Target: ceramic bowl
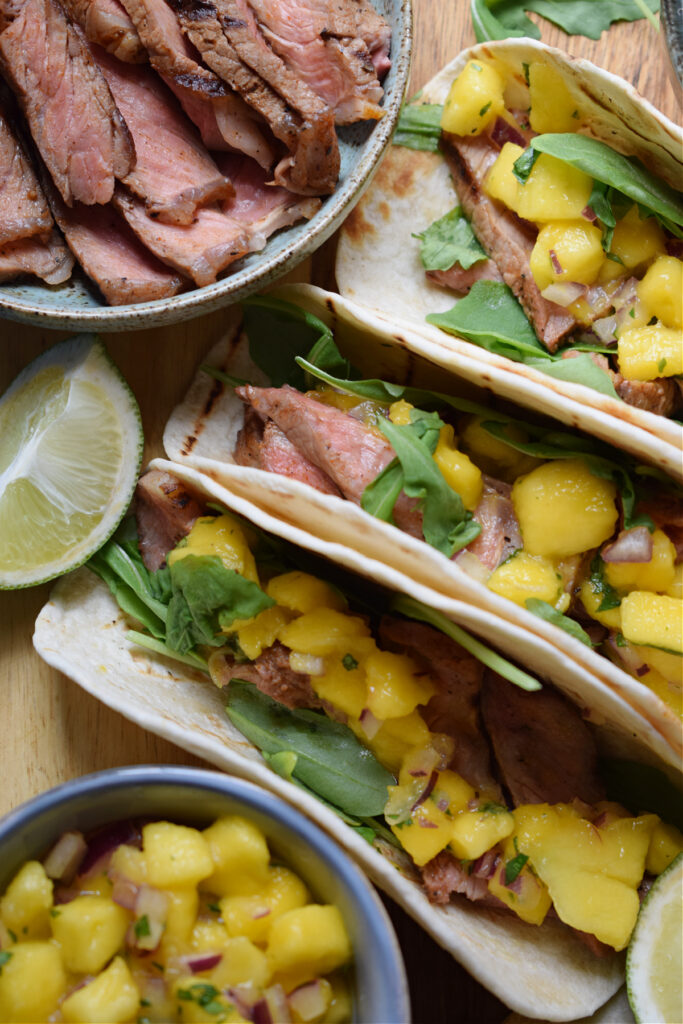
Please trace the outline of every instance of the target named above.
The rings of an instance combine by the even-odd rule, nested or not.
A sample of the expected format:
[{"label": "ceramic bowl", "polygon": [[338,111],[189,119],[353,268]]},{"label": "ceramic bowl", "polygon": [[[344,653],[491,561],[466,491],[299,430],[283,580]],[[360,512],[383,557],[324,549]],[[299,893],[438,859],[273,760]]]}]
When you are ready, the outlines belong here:
[{"label": "ceramic bowl", "polygon": [[265,833],[272,851],[304,879],[315,899],[339,906],[354,950],[354,1024],[408,1024],[410,1013],[405,972],[398,944],[387,914],[370,883],[336,844],[300,813],[275,796],[243,780],[215,772],[175,766],[139,766],[112,769],[77,778],[40,795],[8,814],[0,823],[0,893],[27,859],[41,859],[64,831],[74,828],[84,832],[121,819],[138,818],[165,819],[203,828],[223,814],[239,814],[249,818]]},{"label": "ceramic bowl", "polygon": [[251,254],[236,263],[233,269],[215,283],[168,298],[133,305],[107,306],[80,269],[76,268],[71,280],[58,287],[24,280],[0,285],[0,317],[52,328],[85,331],[115,331],[148,328],[188,320],[244,298],[283,275],[312,253],[336,230],[369,183],[396,125],[408,78],[412,38],[411,0],[374,0],[374,5],[390,24],[392,31],[391,68],[383,83],[385,116],[378,122],[361,123],[339,128],[341,163],[339,182],[333,194],[324,200],[320,209],[312,219],[295,225],[272,236],[262,252]]}]

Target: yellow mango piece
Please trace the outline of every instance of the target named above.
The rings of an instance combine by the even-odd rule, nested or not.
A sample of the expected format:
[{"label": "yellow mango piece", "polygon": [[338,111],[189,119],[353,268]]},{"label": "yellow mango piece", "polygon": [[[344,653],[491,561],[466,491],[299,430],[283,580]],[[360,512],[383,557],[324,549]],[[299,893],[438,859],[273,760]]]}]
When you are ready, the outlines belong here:
[{"label": "yellow mango piece", "polygon": [[155,822],[143,826],[143,845],[147,866],[148,878],[151,885],[162,888],[191,886],[210,876],[214,870],[214,862],[208,845],[202,834],[196,829],[167,822]]},{"label": "yellow mango piece", "polygon": [[267,954],[272,972],[301,973],[308,977],[323,975],[342,966],[350,960],[352,953],[351,946],[340,910],[335,906],[311,904],[286,912],[272,923],[268,941]]},{"label": "yellow mango piece", "polygon": [[147,867],[144,853],[138,848],[123,844],[114,849],[110,864],[111,875],[117,874],[129,879],[136,884],[140,885],[147,882]]},{"label": "yellow mango piece", "polygon": [[638,590],[667,591],[675,579],[674,566],[676,558],[676,549],[666,534],[657,528],[652,535],[653,549],[651,559],[647,562],[605,563],[605,577],[612,586],[620,590]]},{"label": "yellow mango piece", "polygon": [[599,608],[603,600],[603,595],[600,591],[593,588],[588,576],[580,583],[579,595],[584,608],[591,617],[610,629],[621,631],[621,615],[619,606],[600,612]]},{"label": "yellow mango piece", "polygon": [[633,591],[622,600],[621,608],[622,632],[625,638],[635,644],[656,647],[683,655],[683,600],[644,591]]},{"label": "yellow mango piece", "polygon": [[320,608],[302,615],[280,630],[278,639],[287,647],[294,651],[321,656],[339,652],[343,655],[348,648],[349,637],[370,637],[370,629],[361,618],[326,608]]},{"label": "yellow mango piece", "polygon": [[267,594],[281,606],[297,613],[307,613],[319,608],[328,608],[343,612],[347,606],[346,598],[332,585],[309,574],[296,570],[271,578],[265,589]]},{"label": "yellow mango piece", "polygon": [[65,966],[71,971],[83,973],[98,973],[122,946],[129,923],[129,914],[109,898],[88,895],[79,897],[57,908],[58,914],[51,919],[53,934],[60,948]]},{"label": "yellow mango piece", "polygon": [[444,107],[441,122],[443,131],[458,135],[473,135],[481,133],[492,121],[504,111],[504,83],[500,74],[491,66],[479,60],[470,60],[451,86]]},{"label": "yellow mango piece", "polygon": [[475,860],[498,842],[511,834],[515,826],[514,817],[503,808],[496,808],[492,810],[482,809],[461,812],[455,815],[452,824],[452,833],[449,845],[458,858]]},{"label": "yellow mango piece", "polygon": [[480,500],[483,489],[482,475],[481,471],[470,459],[466,454],[458,450],[455,444],[453,426],[446,425],[440,429],[439,441],[433,455],[435,461],[448,485],[459,494],[466,509],[474,510]]},{"label": "yellow mango piece", "polygon": [[244,1018],[238,1011],[228,995],[217,990],[211,993],[211,997],[206,1010],[202,1004],[205,1000],[208,983],[204,976],[199,977],[189,974],[178,977],[174,980],[172,989],[175,1002],[175,1020],[181,1021],[185,1024],[214,1024],[219,1021],[223,1024],[246,1024]]},{"label": "yellow mango piece", "polygon": [[432,794],[433,802],[438,806],[443,798],[448,800],[448,810],[453,815],[466,809],[468,804],[476,795],[473,787],[456,772],[447,769],[440,772]]},{"label": "yellow mango piece", "polygon": [[508,836],[503,845],[502,862],[488,882],[489,891],[529,924],[540,925],[545,918],[552,902],[546,886],[534,873],[526,861],[515,877],[509,884],[506,880],[506,865],[519,856],[513,841],[515,836]]},{"label": "yellow mango piece", "polygon": [[678,562],[674,568],[674,579],[667,591],[669,595],[680,599],[683,598],[683,562]]},{"label": "yellow mango piece", "polygon": [[[405,821],[390,823],[391,830],[404,848],[408,852],[415,864],[422,866],[447,847],[451,839],[453,823],[451,817],[437,807],[433,800],[428,799],[409,814]],[[408,787],[393,787],[388,787],[389,803],[399,791],[405,791]],[[415,791],[419,796],[419,788]]]},{"label": "yellow mango piece", "polygon": [[680,329],[666,327],[661,324],[631,328],[620,333],[617,343],[619,370],[626,379],[644,381],[683,374],[683,348]]},{"label": "yellow mango piece", "polygon": [[271,972],[265,953],[244,936],[227,938],[225,945],[221,948],[223,955],[221,962],[207,975],[207,981],[220,990],[238,985],[251,983],[259,989],[268,986]]},{"label": "yellow mango piece", "polygon": [[62,1004],[62,1011],[65,1021],[77,1024],[117,1024],[131,1020],[139,1006],[140,995],[125,961],[120,957],[115,957],[111,964],[97,977],[70,995]]},{"label": "yellow mango piece", "polygon": [[275,641],[279,632],[292,618],[292,613],[285,608],[276,605],[265,609],[253,618],[248,620],[236,620],[223,630],[227,634],[237,633],[238,644],[249,660],[256,660],[263,650],[271,646]]},{"label": "yellow mango piece", "polygon": [[[540,461],[519,451],[490,434],[482,425],[485,417],[470,417],[460,435],[460,445],[484,472],[510,483],[523,473],[529,472],[538,465]],[[529,440],[524,431],[514,425],[507,427],[507,432],[512,440],[524,442]]]},{"label": "yellow mango piece", "polygon": [[163,935],[161,944],[162,952],[166,957],[183,953],[190,941],[191,934],[197,918],[199,899],[198,893],[195,887],[188,888],[164,889],[170,899],[167,911],[166,928]]},{"label": "yellow mango piece", "polygon": [[667,327],[681,330],[683,318],[682,310],[683,302],[683,261],[672,256],[661,255],[649,268],[641,281],[637,284],[637,294],[650,312]]},{"label": "yellow mango piece", "polygon": [[524,542],[524,550],[531,554],[556,559],[584,553],[599,546],[612,535],[618,517],[615,483],[592,474],[584,460],[578,459],[559,459],[543,464],[516,481],[512,489],[512,499]]},{"label": "yellow mango piece", "polygon": [[647,872],[655,876],[662,873],[683,849],[683,835],[675,826],[658,821],[653,830],[647,854],[646,865]]},{"label": "yellow mango piece", "polygon": [[576,99],[572,95],[564,81],[553,67],[539,62],[532,62],[529,67],[529,95],[531,108],[529,118],[531,128],[539,134],[546,133],[575,132],[581,125]]},{"label": "yellow mango piece", "polygon": [[585,221],[569,221],[545,224],[540,230],[530,257],[530,268],[535,281],[541,292],[551,283],[562,282],[592,284],[596,280],[604,259],[601,238],[601,232],[595,225]]},{"label": "yellow mango piece", "polygon": [[268,882],[259,893],[249,896],[226,897],[220,901],[221,912],[228,934],[232,936],[244,935],[253,942],[261,943],[265,942],[274,921],[283,914],[305,905],[309,898],[308,890],[302,880],[290,870],[281,866],[276,866],[269,869]]},{"label": "yellow mango piece", "polygon": [[391,404],[389,408],[389,419],[394,423],[398,425],[409,425],[411,422],[411,412],[416,407],[402,399]]},{"label": "yellow mango piece", "polygon": [[[622,261],[620,272],[623,276],[626,269],[632,269],[651,260],[665,251],[665,235],[654,217],[641,218],[637,205],[634,204],[623,218],[616,222],[610,251]],[[614,267],[619,271],[619,264],[613,263]]]},{"label": "yellow mango piece", "polygon": [[49,919],[49,912],[53,902],[53,882],[47,876],[42,864],[36,861],[28,861],[22,867],[9,884],[0,903],[0,916],[4,924],[16,934],[33,938],[46,938],[50,936]]},{"label": "yellow mango piece", "polygon": [[358,719],[367,702],[367,693],[364,670],[353,666],[353,659],[347,654],[347,668],[342,657],[338,655],[326,658],[325,670],[322,675],[311,677],[311,684],[316,694],[353,718]]},{"label": "yellow mango piece", "polygon": [[514,174],[513,169],[514,164],[524,151],[523,147],[511,142],[505,142],[495,162],[488,172],[484,180],[483,189],[490,197],[498,200],[513,211],[518,212],[521,184]]},{"label": "yellow mango piece", "polygon": [[372,739],[368,739],[362,732],[354,727],[354,731],[364,744],[368,746],[387,769],[393,772],[398,772],[404,757],[411,748],[426,746],[430,739],[430,731],[422,718],[416,710],[401,718],[394,718],[384,721],[381,727]]},{"label": "yellow mango piece", "polygon": [[368,697],[367,705],[375,716],[382,721],[389,718],[401,718],[411,713],[419,705],[427,704],[436,691],[435,687],[426,676],[418,674],[416,666],[409,657],[391,652],[378,650],[368,658],[365,664]]},{"label": "yellow mango piece", "polygon": [[563,595],[562,580],[553,563],[547,559],[531,555],[524,551],[518,551],[499,566],[487,580],[488,588],[523,607],[528,598],[537,598],[555,606]]},{"label": "yellow mango piece", "polygon": [[542,152],[538,157],[526,181],[519,189],[516,212],[525,219],[534,222],[580,221],[582,211],[586,208],[592,191],[593,179],[582,171],[565,162]]},{"label": "yellow mango piece", "polygon": [[201,833],[208,846],[213,865],[213,872],[200,882],[200,889],[222,896],[247,895],[259,892],[268,881],[269,851],[265,837],[260,829],[250,821],[237,815],[221,817]]},{"label": "yellow mango piece", "polygon": [[683,656],[649,647],[634,646],[634,650],[643,661],[657,671],[668,681],[676,685],[680,688],[683,683]]},{"label": "yellow mango piece", "polygon": [[29,941],[14,945],[3,951],[12,954],[3,965],[0,975],[0,1019],[17,1024],[35,1024],[40,1021],[47,1021],[57,1009],[59,1000],[66,990],[67,978],[58,948],[51,942]]},{"label": "yellow mango piece", "polygon": [[230,515],[224,514],[216,517],[201,517],[197,519],[186,538],[167,557],[167,563],[171,565],[189,555],[219,557],[227,569],[233,570],[253,582],[258,583],[258,576],[254,559],[249,547],[244,531],[239,523]]}]

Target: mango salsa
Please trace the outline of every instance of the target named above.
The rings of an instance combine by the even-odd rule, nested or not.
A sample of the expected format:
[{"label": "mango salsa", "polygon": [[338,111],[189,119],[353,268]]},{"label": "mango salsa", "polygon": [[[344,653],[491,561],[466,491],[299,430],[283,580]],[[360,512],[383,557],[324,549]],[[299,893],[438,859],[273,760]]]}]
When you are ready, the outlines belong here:
[{"label": "mango salsa", "polygon": [[216,517],[201,517],[197,519],[186,538],[168,554],[167,561],[169,566],[188,555],[203,556],[218,556],[226,568],[236,572],[253,582],[259,582],[254,557],[251,551],[244,531],[238,522],[230,515],[221,515]]},{"label": "mango salsa", "polygon": [[659,595],[644,591],[633,591],[622,600],[621,610],[622,630],[624,637],[632,643],[660,648],[679,654],[683,654],[683,600],[665,595]]},{"label": "mango salsa", "polygon": [[665,377],[680,375],[683,371],[683,348],[680,328],[669,328],[660,323],[632,328],[622,332],[618,339],[618,359],[620,372],[629,379],[645,381]]},{"label": "mango salsa", "polygon": [[452,84],[445,102],[441,122],[443,131],[458,135],[471,135],[481,133],[504,109],[504,85],[502,77],[492,66],[480,61],[470,60]]}]

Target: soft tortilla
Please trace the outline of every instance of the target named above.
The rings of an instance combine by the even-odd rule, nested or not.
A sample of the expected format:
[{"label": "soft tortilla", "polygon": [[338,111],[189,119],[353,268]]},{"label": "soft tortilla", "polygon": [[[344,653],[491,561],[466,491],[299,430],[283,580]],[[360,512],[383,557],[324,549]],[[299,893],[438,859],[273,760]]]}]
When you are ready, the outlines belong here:
[{"label": "soft tortilla", "polygon": [[[558,380],[535,369],[494,354],[425,323],[426,314],[448,311],[456,300],[452,292],[428,282],[419,257],[419,246],[411,234],[419,233],[458,204],[445,160],[441,155],[390,146],[372,185],[343,224],[337,254],[336,273],[340,294],[441,348],[440,363],[477,384],[489,379],[499,392],[563,420],[572,414],[580,416],[583,428],[610,443],[618,431],[619,446],[666,469],[671,475],[683,480],[683,428],[672,420],[629,405],[582,385]],[[679,190],[683,176],[683,132],[637,93],[628,83],[584,60],[570,58],[562,52],[530,39],[511,39],[474,46],[460,54],[423,88],[421,102],[443,103],[453,80],[470,57],[479,57],[498,67],[510,82],[511,104],[523,110],[529,106],[522,63],[539,62],[552,66],[573,95],[583,129],[626,154],[638,156],[644,164]]]},{"label": "soft tortilla", "polygon": [[[591,1014],[616,992],[623,980],[623,953],[598,959],[558,921],[548,921],[540,928],[526,925],[512,915],[501,916],[461,900],[440,908],[429,903],[406,856],[380,842],[383,853],[365,842],[315,799],[270,771],[255,748],[233,727],[223,709],[222,696],[202,674],[133,646],[125,635],[131,624],[120,611],[106,586],[85,567],[59,581],[36,621],[34,648],[51,665],[74,679],[83,689],[129,719],[227,771],[261,784],[295,804],[327,831],[361,864],[371,878],[400,904],[475,977],[517,1013],[550,1021],[572,1020]],[[654,732],[634,746],[632,735],[642,729],[638,715],[611,690],[572,668],[570,658],[530,634],[519,634],[509,622],[494,620],[486,611],[435,594],[396,571],[337,543],[316,540],[296,527],[272,517],[189,467],[156,460],[153,467],[173,472],[199,492],[253,520],[260,527],[324,555],[391,588],[402,591],[441,610],[463,625],[502,647],[514,646],[519,660],[578,703],[590,721],[599,723],[598,736],[606,751],[657,763],[658,736]]]},{"label": "soft tortilla", "polygon": [[[681,719],[649,689],[604,657],[552,625],[498,595],[464,573],[460,566],[425,544],[372,517],[350,502],[320,493],[307,485],[259,470],[233,465],[232,453],[245,408],[232,390],[199,370],[183,402],[174,411],[164,432],[164,446],[171,460],[194,467],[269,514],[305,531],[304,536],[330,544],[337,542],[397,570],[441,594],[478,606],[488,613],[513,624],[518,632],[529,633],[543,640],[547,648],[557,648],[574,670],[584,672],[598,684],[610,688],[641,715],[638,735],[644,739],[655,731],[662,735],[656,751],[666,762],[679,769],[683,752]],[[444,386],[443,371],[415,352],[415,347],[402,332],[389,327],[347,301],[309,285],[280,288],[276,294],[304,307],[329,324],[344,352],[359,369],[374,377],[387,377],[417,386],[450,391],[480,402],[487,400],[486,392],[455,376]],[[239,377],[263,383],[263,376],[250,361],[238,309],[228,311],[225,335],[204,361]],[[570,413],[567,425],[580,426],[580,418]],[[517,648],[515,639],[506,651],[515,657]],[[433,358],[427,342],[421,347],[426,357]]]}]

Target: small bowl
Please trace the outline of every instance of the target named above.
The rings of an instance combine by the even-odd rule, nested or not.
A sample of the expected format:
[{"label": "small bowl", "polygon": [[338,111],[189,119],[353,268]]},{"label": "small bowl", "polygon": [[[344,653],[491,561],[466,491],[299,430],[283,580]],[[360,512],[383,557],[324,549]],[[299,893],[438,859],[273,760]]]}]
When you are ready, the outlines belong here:
[{"label": "small bowl", "polygon": [[0,821],[0,893],[4,890],[25,860],[42,858],[65,830],[76,829],[86,832],[113,821],[134,817],[152,817],[205,828],[220,815],[238,813],[250,818],[264,832],[273,851],[304,879],[315,899],[339,906],[354,949],[354,1024],[407,1024],[410,1019],[409,999],[402,957],[389,919],[372,886],[339,847],[306,818],[282,800],[248,782],[216,772],[173,766],[135,766],[108,770],[77,778],[38,796],[13,811]]},{"label": "small bowl", "polygon": [[0,285],[0,317],[38,325],[45,328],[104,332],[150,328],[188,320],[242,299],[282,276],[321,246],[339,226],[368,185],[390,140],[398,118],[409,75],[412,38],[411,0],[372,0],[378,11],[386,18],[392,29],[391,67],[384,81],[383,118],[377,123],[367,121],[338,129],[341,163],[338,185],[311,220],[301,222],[272,236],[262,252],[250,254],[235,264],[235,268],[213,284],[171,297],[144,303],[115,306],[108,306],[78,267],[69,281],[57,287],[26,280]]}]

